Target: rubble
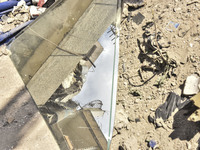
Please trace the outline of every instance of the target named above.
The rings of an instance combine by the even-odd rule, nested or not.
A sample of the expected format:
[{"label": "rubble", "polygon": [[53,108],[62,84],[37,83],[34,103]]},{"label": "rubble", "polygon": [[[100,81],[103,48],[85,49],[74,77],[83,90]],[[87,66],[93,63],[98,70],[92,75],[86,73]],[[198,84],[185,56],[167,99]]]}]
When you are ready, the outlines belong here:
[{"label": "rubble", "polygon": [[[0,9],[0,18],[1,16],[0,25],[0,43],[7,43],[11,40],[6,41],[6,39],[8,39],[13,36],[28,25],[30,20],[35,18],[41,14],[47,9],[42,7],[36,6],[32,6],[34,5],[28,6],[32,3],[28,0],[23,0],[19,1],[8,1],[8,5],[7,2],[1,3],[0,2],[0,7],[1,5],[4,6],[5,4],[5,7]],[[12,5],[10,4],[11,2],[12,4]],[[11,31],[10,32],[10,33],[7,32]]]},{"label": "rubble", "polygon": [[32,18],[34,18],[45,12],[46,8],[35,6],[30,6],[30,14]]},{"label": "rubble", "polygon": [[200,78],[197,74],[193,74],[189,76],[188,76],[186,80],[183,92],[184,95],[193,95],[198,93],[199,91],[199,87],[198,86],[200,82]]},{"label": "rubble", "polygon": [[132,17],[133,23],[134,21],[137,25],[141,24],[145,17],[139,12],[139,13]]},{"label": "rubble", "polygon": [[149,121],[154,121],[151,123],[155,123],[157,127],[160,127],[160,125],[159,125],[161,121],[159,120],[162,119],[164,121],[166,121],[171,115],[176,113],[177,112],[181,109],[188,104],[189,104],[190,100],[189,99],[185,100],[182,100],[182,98],[180,96],[176,95],[176,93],[171,92],[167,98],[166,102],[158,107],[155,112],[155,118],[152,118],[152,116],[149,116]]},{"label": "rubble", "polygon": [[27,6],[25,1],[23,0],[22,0],[16,4],[18,5],[16,6],[14,6],[12,10],[13,11],[8,14],[9,15],[4,15],[0,18],[2,18],[2,21],[0,21],[0,24],[3,25],[3,29],[2,27],[1,32],[7,32],[16,27],[19,25],[23,24],[25,22],[29,21],[31,17],[30,16],[29,11],[29,7]]},{"label": "rubble", "polygon": [[11,55],[11,52],[7,49],[5,45],[1,45],[3,46],[0,46],[0,56],[5,55]]}]

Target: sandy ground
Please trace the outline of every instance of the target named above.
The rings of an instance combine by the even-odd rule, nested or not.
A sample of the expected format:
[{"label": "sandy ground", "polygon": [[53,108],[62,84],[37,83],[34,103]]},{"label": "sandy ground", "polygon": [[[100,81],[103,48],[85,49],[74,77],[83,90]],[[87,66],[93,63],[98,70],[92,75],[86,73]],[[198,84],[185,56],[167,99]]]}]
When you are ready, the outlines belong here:
[{"label": "sandy ground", "polygon": [[[200,75],[200,2],[192,0],[147,0],[145,6],[137,9],[130,8],[126,9],[128,5],[124,5],[121,23],[120,38],[120,54],[119,71],[116,118],[111,149],[128,150],[143,150],[150,149],[148,142],[153,139],[156,143],[156,147],[153,149],[168,150],[185,150],[187,149],[196,150],[198,146],[198,141],[200,137],[200,122],[194,122],[186,120],[193,111],[188,108],[184,108],[178,112],[165,122],[164,121],[165,126],[158,128],[148,120],[148,116],[155,113],[156,108],[161,104],[165,102],[167,95],[172,91],[180,95],[182,94],[184,83],[188,75],[195,74]],[[151,44],[158,51],[154,52],[149,48],[148,37],[154,37],[158,36],[158,42],[154,39]],[[135,23],[135,17],[139,12],[144,16],[144,20],[140,23],[140,22]],[[171,65],[166,65],[165,61]],[[160,46],[156,47],[159,42]],[[174,25],[178,25],[177,29]]]}]

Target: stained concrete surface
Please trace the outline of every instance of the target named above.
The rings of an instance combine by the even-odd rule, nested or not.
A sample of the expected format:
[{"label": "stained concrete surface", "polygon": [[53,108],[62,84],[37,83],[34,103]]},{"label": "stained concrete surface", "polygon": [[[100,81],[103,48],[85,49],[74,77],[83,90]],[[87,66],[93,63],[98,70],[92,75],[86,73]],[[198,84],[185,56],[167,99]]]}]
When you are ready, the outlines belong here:
[{"label": "stained concrete surface", "polygon": [[38,110],[34,102],[29,93],[25,87],[23,81],[22,81],[9,56],[2,55],[4,56],[0,56],[0,136],[1,134],[0,143],[0,150],[8,150],[12,149],[21,150],[37,150],[44,149],[55,150],[60,149],[44,120]]}]

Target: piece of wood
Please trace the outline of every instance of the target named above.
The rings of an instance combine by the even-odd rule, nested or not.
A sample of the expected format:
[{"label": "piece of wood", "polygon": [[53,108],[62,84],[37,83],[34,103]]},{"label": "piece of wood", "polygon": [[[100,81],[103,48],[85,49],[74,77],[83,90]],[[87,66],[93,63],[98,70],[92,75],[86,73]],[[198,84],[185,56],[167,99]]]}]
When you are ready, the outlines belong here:
[{"label": "piece of wood", "polygon": [[[115,17],[117,6],[117,0],[109,0],[111,1],[103,0],[94,0],[89,7],[81,17],[70,32],[66,35],[62,42],[58,45],[63,49],[76,53],[87,54],[94,44],[103,33],[115,19]],[[29,90],[37,105],[42,105],[46,103],[46,102],[59,86],[64,79],[71,73],[79,62],[83,57],[79,56],[68,56],[68,53],[57,48],[27,84],[28,90]]]}]

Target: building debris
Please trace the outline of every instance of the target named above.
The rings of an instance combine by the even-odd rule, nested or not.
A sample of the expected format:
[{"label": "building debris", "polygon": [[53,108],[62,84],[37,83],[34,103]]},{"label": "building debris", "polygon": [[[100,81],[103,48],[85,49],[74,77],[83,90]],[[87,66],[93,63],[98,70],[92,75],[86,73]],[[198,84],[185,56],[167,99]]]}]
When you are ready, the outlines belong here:
[{"label": "building debris", "polygon": [[[31,6],[27,6],[31,4],[32,3],[28,0],[23,0],[19,1],[11,1],[0,3],[0,7],[1,5],[4,6],[5,4],[5,7],[1,7],[0,12],[0,18],[1,16],[0,25],[0,42],[1,44],[10,42],[11,38],[12,37],[14,36],[20,31],[32,22],[30,20],[35,18],[41,14],[46,10],[46,8],[32,5]],[[10,4],[11,2],[12,4],[12,5]]]},{"label": "building debris", "polygon": [[143,0],[124,0],[124,4],[128,5],[129,7],[133,7],[135,9],[139,8],[145,5],[145,1]]},{"label": "building debris", "polygon": [[148,144],[149,144],[149,147],[154,148],[155,148],[156,144],[156,141],[152,140],[150,140]]},{"label": "building debris", "polygon": [[166,102],[163,104],[162,104],[156,109],[155,114],[155,118],[154,118],[151,116],[149,116],[149,121],[155,124],[156,124],[157,127],[160,127],[159,122],[160,124],[160,120],[161,118],[164,122],[165,121],[171,116],[177,112],[185,106],[190,103],[190,100],[189,99],[183,100],[182,99],[180,96],[176,95],[176,93],[171,92],[167,98]]},{"label": "building debris", "polygon": [[46,8],[35,6],[30,6],[30,14],[32,18],[34,18],[40,15],[45,12]]},{"label": "building debris", "polygon": [[141,24],[145,17],[139,12],[140,13],[138,13],[134,16],[132,17],[133,23],[134,21],[137,25]]},{"label": "building debris", "polygon": [[166,29],[166,30],[171,32],[176,31],[174,30],[178,28],[180,24],[178,23],[176,23],[172,21],[171,21],[167,24]]},{"label": "building debris", "polygon": [[0,56],[5,55],[11,55],[11,52],[7,49],[5,45],[1,45],[3,46],[0,46]]},{"label": "building debris", "polygon": [[189,76],[188,76],[186,80],[183,92],[184,95],[193,95],[198,93],[199,91],[199,87],[198,86],[200,82],[200,78],[197,74],[193,74]]}]

